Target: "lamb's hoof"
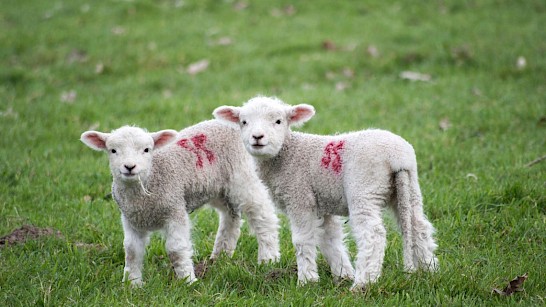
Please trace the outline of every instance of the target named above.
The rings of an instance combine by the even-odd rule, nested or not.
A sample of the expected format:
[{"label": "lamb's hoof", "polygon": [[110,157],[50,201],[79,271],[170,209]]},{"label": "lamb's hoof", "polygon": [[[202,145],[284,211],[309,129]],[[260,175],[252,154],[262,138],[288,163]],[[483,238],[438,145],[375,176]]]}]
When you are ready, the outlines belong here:
[{"label": "lamb's hoof", "polygon": [[258,262],[259,264],[263,264],[276,263],[280,261],[280,254],[272,254],[274,255],[263,256],[258,258]]},{"label": "lamb's hoof", "polygon": [[423,264],[422,266],[424,269],[425,270],[431,272],[438,272],[439,270],[439,263],[437,258],[435,256],[431,261]]},{"label": "lamb's hoof", "polygon": [[218,252],[213,252],[210,257],[211,260],[216,260],[220,258],[224,255],[228,257],[228,258],[232,258],[233,254],[234,254],[234,250],[222,250]]},{"label": "lamb's hoof", "polygon": [[136,289],[141,288],[143,287],[145,283],[141,280],[143,279],[135,279],[133,280],[123,280],[122,282],[130,285],[131,288]]},{"label": "lamb's hoof", "polygon": [[141,277],[135,278],[131,278],[129,277],[130,273],[128,272],[124,272],[124,276],[122,280],[122,283],[128,284],[133,288],[141,288],[144,284],[144,283]]},{"label": "lamb's hoof", "polygon": [[181,280],[187,283],[187,284],[191,284],[197,281],[196,275],[195,274],[193,266],[189,272],[185,270],[183,271],[175,269],[175,271],[177,279]]},{"label": "lamb's hoof", "polygon": [[304,276],[299,276],[298,279],[298,286],[303,286],[309,283],[315,283],[319,281],[319,278],[318,273],[314,272],[310,272],[312,273],[305,274]]},{"label": "lamb's hoof", "polygon": [[417,269],[414,265],[409,265],[404,267],[404,272],[410,274],[414,273],[418,270]]},{"label": "lamb's hoof", "polygon": [[352,275],[344,275],[340,276],[334,276],[333,280],[335,285],[343,284],[341,283],[352,281],[354,280],[354,276]]},{"label": "lamb's hoof", "polygon": [[339,275],[335,275],[336,280],[337,279],[344,280],[354,280],[355,276],[355,273],[353,268],[352,267],[348,267],[350,268],[342,269]]},{"label": "lamb's hoof", "polygon": [[198,280],[194,274],[189,275],[180,277],[179,278],[179,279],[184,280],[188,285],[192,284]]},{"label": "lamb's hoof", "polygon": [[351,292],[356,293],[365,293],[366,291],[366,285],[362,283],[355,283],[351,286],[350,290]]},{"label": "lamb's hoof", "polygon": [[181,282],[187,284],[185,285],[190,285],[194,283],[199,280],[195,277],[186,276],[184,277],[177,277],[177,279]]}]

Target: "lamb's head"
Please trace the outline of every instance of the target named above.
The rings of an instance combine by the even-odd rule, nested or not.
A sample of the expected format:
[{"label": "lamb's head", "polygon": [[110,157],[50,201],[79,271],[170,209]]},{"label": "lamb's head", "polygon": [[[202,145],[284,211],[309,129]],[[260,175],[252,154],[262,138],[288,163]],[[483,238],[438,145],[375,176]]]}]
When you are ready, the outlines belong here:
[{"label": "lamb's head", "polygon": [[140,128],[136,127],[124,126],[109,133],[105,133],[96,131],[90,131],[84,132],[81,136],[81,141],[88,146],[93,149],[107,152],[109,156],[110,167],[113,178],[128,182],[137,182],[141,180],[145,180],[149,175],[152,165],[152,151],[169,143],[175,139],[177,134],[176,130],[164,130],[154,133],[150,133]]},{"label": "lamb's head", "polygon": [[311,105],[302,104],[293,106],[287,104],[276,98],[259,96],[251,99],[241,107],[222,106],[214,110],[213,115],[218,119],[238,123],[241,129],[242,140],[248,152],[255,157],[268,159],[276,156],[281,149],[287,136],[289,136],[291,126],[300,125],[308,120],[314,115],[315,111]]}]

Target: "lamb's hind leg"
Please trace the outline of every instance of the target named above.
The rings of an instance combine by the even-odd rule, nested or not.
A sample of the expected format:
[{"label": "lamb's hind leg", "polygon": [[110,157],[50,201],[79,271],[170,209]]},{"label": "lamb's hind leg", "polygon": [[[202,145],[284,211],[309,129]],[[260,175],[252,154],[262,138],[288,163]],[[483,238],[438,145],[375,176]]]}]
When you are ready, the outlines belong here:
[{"label": "lamb's hind leg", "polygon": [[437,246],[433,236],[434,232],[434,228],[425,215],[423,211],[423,203],[420,189],[416,173],[410,173],[410,201],[412,205],[412,229],[414,246],[413,247],[413,260],[415,265],[426,270],[435,271],[439,268],[438,260],[434,253]]},{"label": "lamb's hind leg", "polygon": [[330,266],[333,275],[336,277],[354,279],[354,271],[347,250],[343,241],[344,236],[343,231],[342,223],[338,216],[326,215],[323,220],[319,242],[320,250]]},{"label": "lamb's hind leg", "polygon": [[421,212],[414,212],[413,230],[414,242],[414,247],[413,251],[414,263],[418,265],[419,268],[430,271],[437,271],[439,267],[438,260],[434,254],[434,252],[437,246],[433,238],[434,229],[431,223],[426,218],[421,210],[413,210],[417,211],[421,211]]},{"label": "lamb's hind leg", "polygon": [[193,257],[193,250],[190,233],[190,220],[186,212],[178,214],[178,216],[169,221],[165,229],[166,239],[166,249],[169,257],[174,268],[174,270],[178,278],[185,279],[189,283],[196,281],[193,265],[192,255]]},{"label": "lamb's hind leg", "polygon": [[275,262],[280,260],[279,242],[278,234],[279,222],[274,210],[274,206],[270,198],[266,189],[256,175],[247,179],[235,183],[229,194],[229,202],[232,204],[239,204],[241,210],[246,216],[251,230],[256,236],[258,243],[258,262]]},{"label": "lamb's hind leg", "polygon": [[221,199],[217,199],[210,202],[210,205],[215,208],[219,215],[219,225],[211,257],[211,259],[215,259],[224,251],[228,256],[232,256],[236,247],[240,234],[241,219],[240,212],[234,209],[226,200]]}]

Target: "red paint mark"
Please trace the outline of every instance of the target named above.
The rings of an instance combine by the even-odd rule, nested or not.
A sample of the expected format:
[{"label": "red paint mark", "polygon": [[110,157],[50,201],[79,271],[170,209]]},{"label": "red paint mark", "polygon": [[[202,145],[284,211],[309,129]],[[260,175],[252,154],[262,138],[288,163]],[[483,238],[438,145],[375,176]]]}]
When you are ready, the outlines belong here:
[{"label": "red paint mark", "polygon": [[[197,158],[196,165],[199,169],[203,167],[203,157],[201,152],[204,152],[206,157],[210,164],[214,163],[215,158],[214,153],[205,146],[207,139],[206,135],[202,134],[194,135],[191,139],[182,139],[177,142],[178,145],[195,154]],[[193,147],[188,143],[193,143]]]},{"label": "red paint mark", "polygon": [[340,152],[344,147],[344,141],[339,141],[337,142],[333,141],[328,143],[324,149],[324,154],[321,161],[322,166],[327,169],[328,169],[330,166],[335,173],[340,173],[342,169],[342,158]]}]

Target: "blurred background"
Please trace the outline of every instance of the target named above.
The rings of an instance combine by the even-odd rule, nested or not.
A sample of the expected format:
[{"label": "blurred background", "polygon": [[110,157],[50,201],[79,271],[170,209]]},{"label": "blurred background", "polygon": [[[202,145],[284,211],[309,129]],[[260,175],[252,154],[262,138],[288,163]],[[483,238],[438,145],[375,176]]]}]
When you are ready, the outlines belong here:
[{"label": "blurred background", "polygon": [[[426,213],[438,230],[439,256],[447,273],[435,279],[429,287],[437,299],[423,295],[429,304],[487,302],[491,287],[525,271],[531,271],[523,303],[544,303],[545,275],[544,262],[546,163],[541,160],[546,154],[546,1],[471,0],[457,1],[298,1],[176,0],[26,1],[4,0],[0,12],[0,213],[0,235],[6,234],[25,224],[59,229],[67,242],[84,242],[107,248],[98,252],[66,252],[64,245],[40,245],[49,253],[58,253],[62,266],[70,266],[74,258],[107,259],[118,278],[123,260],[121,230],[116,206],[108,197],[111,181],[105,156],[93,152],[78,141],[81,133],[87,130],[108,131],[130,123],[151,130],[180,129],[212,117],[211,112],[219,105],[239,105],[257,94],[276,96],[290,104],[305,103],[314,105],[318,113],[300,131],[329,134],[375,127],[393,131],[413,144],[417,152]],[[37,287],[41,278],[69,284],[75,279],[70,274],[38,273],[37,259],[29,257],[26,271],[10,272],[30,251],[23,247],[0,250],[0,285],[10,299],[26,300],[16,289]],[[206,214],[195,215],[198,260],[210,253],[216,225]],[[386,263],[396,268],[400,263],[400,242],[396,234],[390,234]],[[287,266],[294,263],[288,231],[284,226],[283,256]],[[91,279],[95,284],[108,279],[108,271]],[[253,242],[243,236],[239,244],[252,246]],[[21,276],[39,276],[33,281],[22,281]],[[158,255],[163,251],[160,244],[151,247]],[[386,300],[405,301],[385,293]],[[398,276],[393,268],[385,276]],[[36,302],[40,289],[30,300]],[[57,303],[66,303],[59,294]],[[451,289],[447,283],[457,280]]]}]

